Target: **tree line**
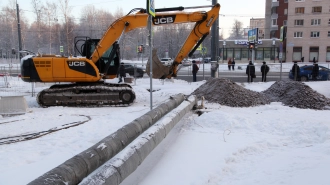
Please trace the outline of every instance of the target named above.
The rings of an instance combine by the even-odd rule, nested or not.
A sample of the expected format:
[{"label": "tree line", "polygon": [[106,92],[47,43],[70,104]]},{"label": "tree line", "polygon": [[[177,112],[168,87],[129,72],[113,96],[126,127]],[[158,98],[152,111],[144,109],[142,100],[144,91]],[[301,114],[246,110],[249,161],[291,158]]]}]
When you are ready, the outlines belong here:
[{"label": "tree line", "polygon": [[[74,40],[75,36],[86,36],[94,39],[101,38],[111,24],[116,20],[125,15],[122,9],[118,7],[115,12],[110,12],[100,9],[95,8],[92,4],[82,8],[80,16],[77,20],[72,13],[72,6],[70,6],[70,0],[55,0],[51,1],[35,0],[31,0],[33,8],[32,12],[34,16],[30,24],[26,10],[19,9],[21,33],[22,49],[41,54],[61,54],[66,56],[75,55]],[[172,24],[164,26],[153,27],[153,46],[158,49],[159,57],[169,57],[174,58],[190,33],[194,26],[194,23],[185,23],[181,24]],[[13,49],[18,50],[18,24],[17,17],[16,0],[8,0],[8,4],[0,9],[0,54],[2,58],[18,57],[18,53],[12,53]],[[147,57],[149,47],[145,47],[144,54],[138,53],[137,48],[140,44],[146,46],[148,31],[146,28],[139,28],[125,33],[120,43],[121,59],[134,59],[142,56]],[[211,50],[211,34],[209,34],[202,44],[207,48],[207,52],[204,56],[210,56]],[[194,57],[201,57],[201,53],[197,50]],[[63,48],[62,54],[59,47]],[[222,39],[222,33],[220,33],[220,39]]]}]

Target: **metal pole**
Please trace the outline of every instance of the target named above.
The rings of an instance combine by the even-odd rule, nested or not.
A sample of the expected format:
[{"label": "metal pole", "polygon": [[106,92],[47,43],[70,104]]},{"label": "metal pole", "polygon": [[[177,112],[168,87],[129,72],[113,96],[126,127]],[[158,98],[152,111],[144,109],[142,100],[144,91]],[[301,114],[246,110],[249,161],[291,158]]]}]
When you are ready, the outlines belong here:
[{"label": "metal pole", "polygon": [[[17,6],[17,14],[18,28],[18,38],[19,46],[19,50],[20,52],[22,50],[21,35],[20,19],[19,14],[19,6],[20,5],[16,4]],[[21,60],[21,53],[19,52],[19,57]]]},{"label": "metal pole", "polygon": [[150,109],[151,111],[153,109],[152,100],[153,102],[152,97],[152,90],[153,92],[152,85],[152,78],[153,74],[152,67],[152,51],[153,47],[152,36],[152,15],[149,15],[148,18],[148,24],[149,36],[148,34],[149,46],[150,50],[149,51],[149,55],[150,71]]},{"label": "metal pole", "polygon": [[[219,33],[218,29],[219,23],[218,25],[219,21],[219,18],[217,18],[213,24],[211,28],[211,61],[215,61],[216,59],[216,54],[219,47]],[[212,0],[212,5],[216,5],[217,4],[217,0]]]},{"label": "metal pole", "polygon": [[275,49],[275,45],[273,45],[274,47],[273,46],[274,54],[274,64],[275,62],[275,54],[276,56]]}]

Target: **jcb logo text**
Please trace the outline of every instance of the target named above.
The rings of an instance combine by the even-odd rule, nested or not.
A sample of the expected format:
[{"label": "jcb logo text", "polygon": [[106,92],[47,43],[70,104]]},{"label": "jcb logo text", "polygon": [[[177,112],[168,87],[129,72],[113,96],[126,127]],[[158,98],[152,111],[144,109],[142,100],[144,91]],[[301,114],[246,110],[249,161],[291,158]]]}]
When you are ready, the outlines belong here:
[{"label": "jcb logo text", "polygon": [[157,17],[157,16],[153,19],[153,23],[156,25],[165,24],[169,24],[174,23],[175,19],[175,16],[168,16],[164,17],[166,16],[159,17],[161,16]]},{"label": "jcb logo text", "polygon": [[71,61],[67,63],[69,64],[67,65],[72,66],[85,66],[85,62],[83,61]]}]

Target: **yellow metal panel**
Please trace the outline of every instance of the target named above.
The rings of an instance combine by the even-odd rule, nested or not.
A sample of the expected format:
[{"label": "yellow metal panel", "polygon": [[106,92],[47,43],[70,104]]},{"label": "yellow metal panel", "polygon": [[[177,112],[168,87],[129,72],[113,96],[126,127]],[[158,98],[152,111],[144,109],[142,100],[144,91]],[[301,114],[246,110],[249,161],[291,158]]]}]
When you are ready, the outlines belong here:
[{"label": "yellow metal panel", "polygon": [[65,64],[66,58],[53,58],[53,77],[56,78],[65,78]]},{"label": "yellow metal panel", "polygon": [[33,59],[35,67],[39,76],[42,81],[48,81],[52,80],[53,75],[52,72],[52,57],[36,57]]}]

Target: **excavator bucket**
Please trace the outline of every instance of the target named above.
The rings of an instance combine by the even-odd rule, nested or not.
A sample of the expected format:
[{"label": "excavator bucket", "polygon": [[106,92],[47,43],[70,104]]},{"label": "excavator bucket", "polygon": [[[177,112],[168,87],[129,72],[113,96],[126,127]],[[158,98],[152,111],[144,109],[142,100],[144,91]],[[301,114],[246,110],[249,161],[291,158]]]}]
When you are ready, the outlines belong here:
[{"label": "excavator bucket", "polygon": [[[170,73],[170,67],[166,66],[163,65],[160,61],[157,55],[157,49],[153,49],[152,52],[152,78],[157,79],[163,79],[167,78],[167,77]],[[150,77],[150,61],[148,60],[146,67],[146,72]]]}]

